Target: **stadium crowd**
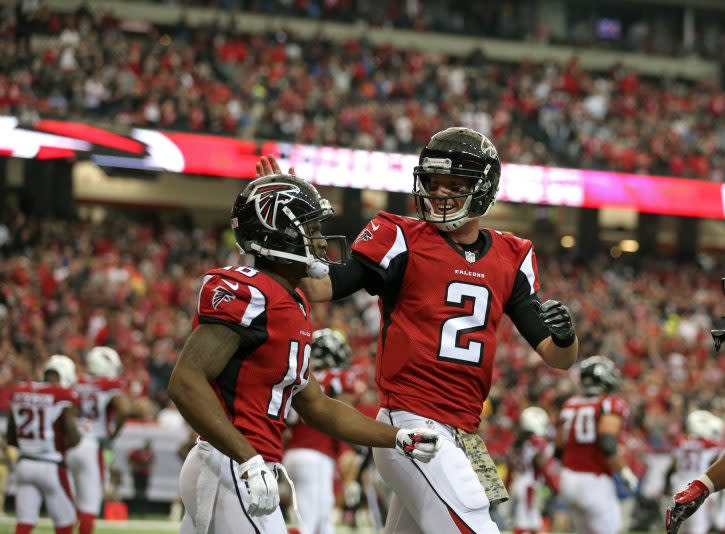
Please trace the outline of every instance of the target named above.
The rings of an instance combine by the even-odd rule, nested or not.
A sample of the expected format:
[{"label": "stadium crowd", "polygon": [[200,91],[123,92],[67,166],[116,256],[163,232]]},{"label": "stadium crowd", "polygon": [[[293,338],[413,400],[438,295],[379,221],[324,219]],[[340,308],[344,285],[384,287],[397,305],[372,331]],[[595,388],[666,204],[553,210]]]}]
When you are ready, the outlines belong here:
[{"label": "stadium crowd", "polygon": [[75,14],[56,14],[43,7],[22,32],[9,16],[0,22],[2,33],[17,38],[0,40],[0,115],[13,114],[28,122],[40,117],[100,122],[116,127],[134,126],[412,153],[444,125],[462,124],[495,138],[504,161],[689,177],[715,181],[725,181],[725,94],[715,82],[648,79],[625,67],[597,73],[584,70],[575,57],[564,64],[498,63],[490,61],[481,49],[462,57],[375,45],[363,39],[335,43],[322,32],[310,41],[286,31],[252,35],[234,32],[232,18],[213,27],[191,27],[184,19],[169,27],[125,21],[109,13],[98,14],[81,7]]},{"label": "stadium crowd", "polygon": [[[0,227],[0,391],[8,392],[8,385],[20,379],[37,377],[43,360],[52,353],[63,353],[74,359],[82,372],[84,353],[97,344],[113,345],[122,356],[135,418],[152,420],[168,402],[166,387],[173,365],[191,326],[201,276],[209,267],[239,263],[231,234],[190,226],[154,225],[113,218],[100,224],[83,221],[31,220],[15,210]],[[725,355],[714,356],[709,331],[712,319],[721,312],[721,294],[713,285],[717,277],[695,266],[645,265],[635,268],[624,260],[596,259],[583,268],[573,260],[546,256],[539,258],[544,296],[555,293],[570,302],[576,321],[583,355],[602,353],[616,360],[626,377],[623,393],[632,410],[631,440],[635,452],[667,448],[671,438],[681,431],[684,417],[692,408],[706,408],[723,417],[725,405],[717,390],[725,375]],[[545,407],[552,416],[577,383],[566,374],[547,367],[518,335],[510,322],[501,326],[489,417],[485,418],[482,432],[497,436],[489,442],[492,453],[501,460],[508,449],[520,411],[530,403]],[[315,311],[316,325],[342,329],[349,336],[355,355],[352,363],[373,389],[371,356],[377,328],[376,299],[359,294],[331,308],[319,304]],[[7,411],[7,399],[0,399],[0,410]]]}]

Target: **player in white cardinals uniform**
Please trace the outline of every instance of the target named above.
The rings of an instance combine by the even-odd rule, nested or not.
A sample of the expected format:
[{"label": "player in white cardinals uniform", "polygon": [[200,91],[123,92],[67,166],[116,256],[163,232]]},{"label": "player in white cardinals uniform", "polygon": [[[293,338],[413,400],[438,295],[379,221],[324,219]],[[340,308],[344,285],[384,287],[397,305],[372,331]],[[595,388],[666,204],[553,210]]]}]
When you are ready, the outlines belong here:
[{"label": "player in white cardinals uniform", "polygon": [[[688,415],[686,422],[686,434],[678,437],[675,441],[675,447],[673,453],[673,465],[672,486],[676,488],[682,488],[706,469],[717,457],[720,451],[720,444],[717,439],[722,430],[722,420],[706,410],[695,410]],[[712,501],[708,501],[693,514],[682,528],[683,532],[687,534],[708,534],[711,524]]]},{"label": "player in white cardinals uniform", "polygon": [[56,534],[71,534],[76,520],[76,515],[64,462],[64,452],[79,442],[80,437],[76,426],[75,411],[77,396],[71,387],[76,380],[75,363],[64,355],[54,355],[45,363],[43,382],[22,383],[15,386],[11,398],[11,413],[8,429],[8,443],[19,448],[19,458],[16,468],[16,513],[17,521],[15,534],[30,534],[38,519],[43,500],[55,527]]},{"label": "player in white cardinals uniform", "polygon": [[80,443],[67,453],[67,463],[72,475],[75,497],[79,518],[79,534],[92,534],[94,526],[95,518],[99,515],[104,493],[103,488],[104,469],[102,443],[115,437],[120,430],[127,413],[121,376],[123,369],[118,353],[113,348],[100,346],[90,350],[87,356],[87,364],[89,375],[82,377],[76,387],[80,400],[79,426],[83,437]]},{"label": "player in white cardinals uniform", "polygon": [[550,421],[547,412],[539,407],[532,406],[527,408],[522,412],[520,420],[520,433],[514,445],[514,452],[511,463],[513,474],[511,489],[513,503],[514,529],[514,534],[536,534],[541,530],[543,523],[540,501],[537,497],[543,485],[547,484],[556,490],[558,485],[549,469],[548,461],[552,459],[553,451],[553,445],[549,438],[550,432]]}]

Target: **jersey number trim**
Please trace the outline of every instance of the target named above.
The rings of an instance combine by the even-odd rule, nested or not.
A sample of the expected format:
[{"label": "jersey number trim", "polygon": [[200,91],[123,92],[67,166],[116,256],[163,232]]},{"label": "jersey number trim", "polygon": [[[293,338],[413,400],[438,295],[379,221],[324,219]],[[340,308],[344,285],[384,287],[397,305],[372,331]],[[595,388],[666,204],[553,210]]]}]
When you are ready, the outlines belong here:
[{"label": "jersey number trim", "polygon": [[290,343],[288,359],[288,368],[282,380],[273,386],[267,408],[267,415],[273,419],[278,420],[283,409],[285,419],[287,417],[292,399],[295,394],[304,387],[303,378],[308,368],[311,351],[311,344],[305,344],[303,350],[303,355],[302,364],[299,366],[299,342],[293,339]]},{"label": "jersey number trim", "polygon": [[578,408],[566,408],[562,410],[561,415],[563,422],[564,435],[569,436],[572,425],[574,429],[574,438],[577,443],[584,444],[595,442],[597,433],[596,424],[596,412],[594,406],[583,406]]},{"label": "jersey number trim", "polygon": [[482,342],[470,340],[466,346],[460,345],[460,339],[462,335],[485,329],[487,325],[491,303],[489,287],[461,282],[450,282],[446,289],[445,304],[449,306],[463,308],[469,300],[473,302],[471,314],[452,316],[442,323],[438,353],[438,359],[445,361],[475,366],[479,366],[483,360],[484,346]]},{"label": "jersey number trim", "polygon": [[17,434],[18,438],[32,440],[36,439],[45,440],[45,414],[43,408],[25,406],[18,409],[18,419],[22,418],[17,425]]}]

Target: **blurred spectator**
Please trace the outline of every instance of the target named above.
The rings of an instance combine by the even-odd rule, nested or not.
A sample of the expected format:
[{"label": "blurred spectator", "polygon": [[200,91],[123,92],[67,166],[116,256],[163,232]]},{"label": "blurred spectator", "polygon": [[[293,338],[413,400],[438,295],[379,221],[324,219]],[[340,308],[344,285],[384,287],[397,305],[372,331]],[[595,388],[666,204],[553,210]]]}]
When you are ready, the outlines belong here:
[{"label": "blurred spectator", "polygon": [[[479,48],[461,56],[374,44],[363,38],[334,43],[322,30],[309,40],[284,30],[260,34],[238,33],[225,25],[191,27],[182,22],[173,26],[126,27],[104,14],[81,11],[70,16],[48,12],[33,32],[54,36],[29,56],[17,53],[14,41],[0,41],[0,114],[14,114],[26,120],[41,117],[99,121],[111,127],[128,125],[411,153],[436,130],[455,123],[474,128],[494,138],[504,161],[689,177],[720,181],[725,177],[725,94],[712,82],[646,78],[630,68],[616,67],[607,72],[587,72],[574,57],[563,64],[494,63]],[[525,2],[503,2],[492,11],[506,23],[482,22],[482,26],[517,35],[527,19]],[[421,19],[430,20],[425,2],[419,2]],[[407,11],[389,5],[390,9],[405,19]],[[330,4],[321,10],[341,14]],[[489,15],[471,7],[481,18]],[[270,10],[298,8],[277,6]],[[377,11],[366,13],[375,20]]]},{"label": "blurred spectator", "polygon": [[151,445],[151,441],[147,440],[142,448],[135,449],[129,452],[128,461],[129,467],[132,475],[134,488],[134,495],[128,509],[133,513],[137,513],[142,514],[146,513],[146,504],[148,501],[148,497],[147,493],[149,478],[154,460],[154,456]]}]

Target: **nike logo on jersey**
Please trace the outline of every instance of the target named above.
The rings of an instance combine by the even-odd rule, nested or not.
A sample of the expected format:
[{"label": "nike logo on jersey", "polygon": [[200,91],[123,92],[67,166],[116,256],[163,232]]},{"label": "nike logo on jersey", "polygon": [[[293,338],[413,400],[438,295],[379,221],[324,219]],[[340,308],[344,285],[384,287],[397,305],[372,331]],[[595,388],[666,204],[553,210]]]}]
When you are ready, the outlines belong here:
[{"label": "nike logo on jersey", "polygon": [[225,279],[222,279],[223,282],[227,285],[233,290],[235,291],[238,290],[239,286],[239,284],[240,283],[236,282],[233,283]]},{"label": "nike logo on jersey", "polygon": [[372,220],[371,223],[370,223],[373,230],[373,231],[377,231],[380,227],[380,225],[376,225]]}]

